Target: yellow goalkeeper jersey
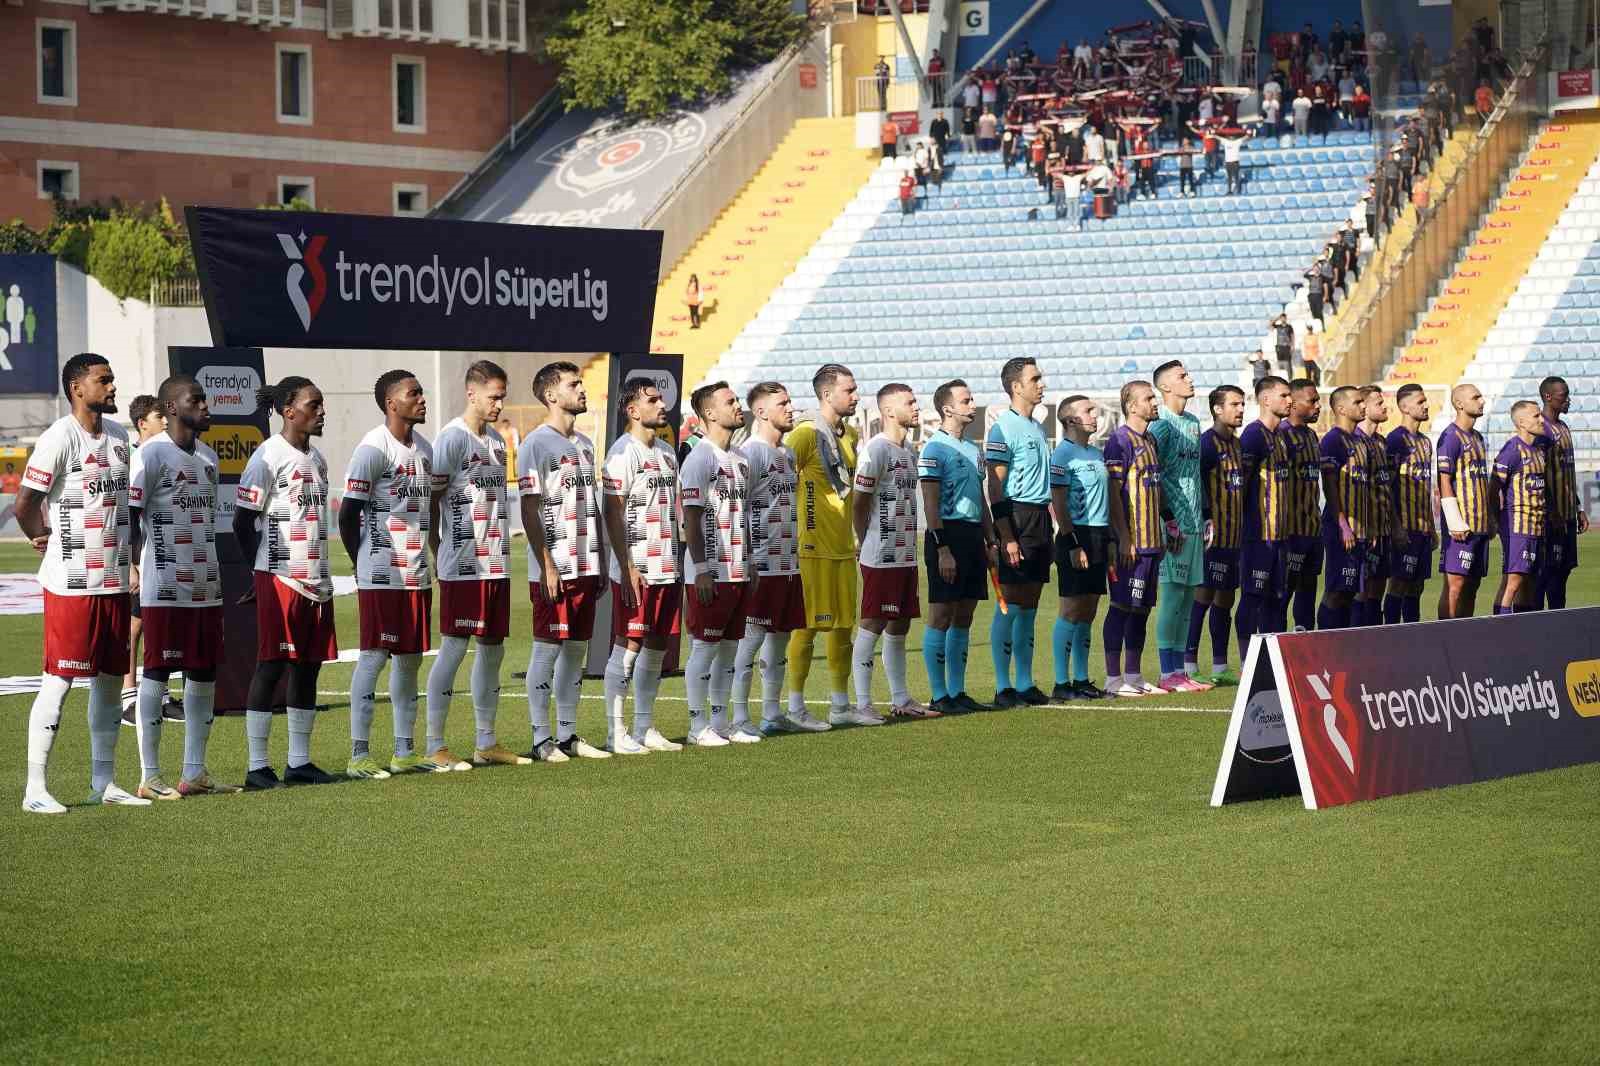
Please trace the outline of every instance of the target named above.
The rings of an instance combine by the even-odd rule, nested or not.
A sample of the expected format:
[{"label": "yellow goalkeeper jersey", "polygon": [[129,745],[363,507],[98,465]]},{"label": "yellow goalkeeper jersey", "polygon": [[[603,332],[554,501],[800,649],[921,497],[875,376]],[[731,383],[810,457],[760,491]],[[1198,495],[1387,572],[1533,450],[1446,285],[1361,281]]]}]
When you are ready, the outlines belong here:
[{"label": "yellow goalkeeper jersey", "polygon": [[784,442],[794,451],[799,472],[800,552],[802,556],[836,559],[854,559],[856,553],[849,494],[856,464],[856,452],[859,433],[847,423],[842,435],[819,441],[819,430],[827,433],[827,428],[816,422],[805,422],[790,431]]}]

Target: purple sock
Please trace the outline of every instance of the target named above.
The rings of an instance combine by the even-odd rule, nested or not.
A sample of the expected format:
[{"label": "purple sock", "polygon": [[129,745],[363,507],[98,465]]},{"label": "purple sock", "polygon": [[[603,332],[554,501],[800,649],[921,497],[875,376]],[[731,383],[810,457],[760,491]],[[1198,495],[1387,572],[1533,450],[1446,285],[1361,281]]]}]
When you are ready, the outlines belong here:
[{"label": "purple sock", "polygon": [[1289,599],[1285,598],[1278,598],[1266,602],[1262,609],[1262,630],[1271,633],[1281,633],[1287,631],[1288,627]]},{"label": "purple sock", "polygon": [[1248,650],[1250,637],[1257,632],[1258,621],[1262,606],[1261,598],[1252,594],[1245,594],[1240,597],[1235,615],[1235,627],[1242,655]]},{"label": "purple sock", "polygon": [[1319,606],[1317,617],[1317,629],[1322,630],[1345,628],[1340,622],[1341,612],[1325,603]]},{"label": "purple sock", "polygon": [[[1195,602],[1192,606],[1185,651],[1188,660],[1198,662],[1199,647],[1208,612],[1213,610],[1213,605]],[[1215,627],[1212,632],[1215,645]]]},{"label": "purple sock", "polygon": [[1228,661],[1228,650],[1230,635],[1230,621],[1228,609],[1214,603],[1209,610],[1209,628],[1213,650],[1212,664],[1224,668]]},{"label": "purple sock", "polygon": [[1315,590],[1303,586],[1295,591],[1293,602],[1293,612],[1294,622],[1297,627],[1307,630],[1312,630],[1315,626],[1315,622],[1317,610],[1317,594]]},{"label": "purple sock", "polygon": [[1568,573],[1561,573],[1550,576],[1543,589],[1542,605],[1551,609],[1564,609],[1567,605],[1567,591]]},{"label": "purple sock", "polygon": [[1410,623],[1419,622],[1421,597],[1418,595],[1405,597],[1402,604],[1402,613],[1403,621]]},{"label": "purple sock", "polygon": [[1126,617],[1124,637],[1124,675],[1135,675],[1140,673],[1142,653],[1146,637],[1149,615],[1145,613],[1129,612]]},{"label": "purple sock", "polygon": [[1508,615],[1513,613],[1513,608],[1497,603],[1494,608],[1493,614],[1497,616],[1502,615]]},{"label": "purple sock", "polygon": [[1384,598],[1382,609],[1383,624],[1393,625],[1401,622],[1402,610],[1402,598],[1394,594],[1389,594]]},{"label": "purple sock", "polygon": [[1357,599],[1352,603],[1351,618],[1351,627],[1364,627],[1372,624],[1369,620],[1369,614],[1376,605],[1376,601],[1361,599]]},{"label": "purple sock", "polygon": [[1121,657],[1128,614],[1119,607],[1113,605],[1107,612],[1103,630],[1103,648],[1108,678],[1119,676],[1121,672]]}]

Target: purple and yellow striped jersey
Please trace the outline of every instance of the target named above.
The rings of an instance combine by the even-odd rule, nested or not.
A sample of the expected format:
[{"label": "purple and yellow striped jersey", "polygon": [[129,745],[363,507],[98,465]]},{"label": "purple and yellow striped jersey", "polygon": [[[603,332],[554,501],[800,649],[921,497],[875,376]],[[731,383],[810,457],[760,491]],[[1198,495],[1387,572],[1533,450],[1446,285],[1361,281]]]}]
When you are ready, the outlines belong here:
[{"label": "purple and yellow striped jersey", "polygon": [[1372,539],[1376,509],[1376,487],[1372,462],[1372,451],[1361,437],[1335,425],[1321,440],[1320,453],[1323,470],[1334,475],[1338,486],[1338,499],[1331,496],[1326,501],[1323,518],[1323,531],[1331,536],[1338,530],[1338,514],[1343,513],[1355,538],[1362,540]]},{"label": "purple and yellow striped jersey", "polygon": [[1125,424],[1113,431],[1103,450],[1110,491],[1121,496],[1134,551],[1145,554],[1162,553],[1165,548],[1164,524],[1161,518],[1161,466],[1154,443],[1146,434],[1137,432]]},{"label": "purple and yellow striped jersey", "polygon": [[1320,513],[1321,462],[1318,436],[1311,426],[1294,426],[1286,421],[1280,427],[1280,432],[1286,439],[1293,471],[1290,492],[1290,536],[1316,537],[1319,533]]},{"label": "purple and yellow striped jersey", "polygon": [[1213,524],[1213,548],[1236,549],[1241,547],[1244,507],[1241,453],[1239,437],[1233,433],[1223,438],[1212,429],[1201,436],[1201,470],[1206,512]]},{"label": "purple and yellow striped jersey", "polygon": [[1463,430],[1452,421],[1445,429],[1438,440],[1436,460],[1437,473],[1452,476],[1457,501],[1464,519],[1474,534],[1491,534],[1494,530],[1491,514],[1491,501],[1488,466],[1483,436],[1475,429]]},{"label": "purple and yellow striped jersey", "polygon": [[1550,419],[1542,414],[1545,436],[1550,440],[1547,473],[1549,492],[1549,519],[1551,523],[1564,525],[1575,521],[1580,506],[1575,465],[1575,453],[1570,429],[1564,421]]},{"label": "purple and yellow striped jersey", "polygon": [[1430,534],[1435,533],[1433,490],[1433,449],[1431,441],[1423,434],[1399,426],[1387,436],[1387,455],[1393,478],[1394,517],[1400,532]]},{"label": "purple and yellow striped jersey", "polygon": [[1244,541],[1284,541],[1291,533],[1289,499],[1293,470],[1283,423],[1276,432],[1257,420],[1246,427],[1240,438],[1242,473],[1245,489],[1244,518]]},{"label": "purple and yellow striped jersey", "polygon": [[1500,501],[1500,519],[1502,531],[1532,537],[1542,537],[1545,532],[1546,506],[1546,446],[1538,442],[1529,444],[1514,436],[1503,446],[1494,463],[1494,486]]},{"label": "purple and yellow striped jersey", "polygon": [[1373,510],[1369,536],[1376,540],[1392,537],[1394,529],[1394,508],[1393,487],[1394,473],[1383,438],[1379,435],[1369,435],[1359,424],[1353,435],[1369,453],[1368,463],[1373,487]]}]

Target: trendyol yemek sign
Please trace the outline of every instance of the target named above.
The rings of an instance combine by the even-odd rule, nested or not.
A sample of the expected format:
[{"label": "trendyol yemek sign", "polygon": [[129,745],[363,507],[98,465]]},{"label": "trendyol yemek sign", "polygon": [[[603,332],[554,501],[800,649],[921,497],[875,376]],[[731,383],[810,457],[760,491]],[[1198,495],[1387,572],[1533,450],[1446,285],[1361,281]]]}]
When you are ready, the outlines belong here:
[{"label": "trendyol yemek sign", "polygon": [[186,214],[214,342],[231,347],[353,348],[579,352],[648,349],[662,242],[660,231],[561,228],[367,216],[189,207]]},{"label": "trendyol yemek sign", "polygon": [[1308,810],[1600,760],[1600,607],[1405,625],[1276,635],[1252,640],[1211,799],[1212,804],[1300,793]]}]

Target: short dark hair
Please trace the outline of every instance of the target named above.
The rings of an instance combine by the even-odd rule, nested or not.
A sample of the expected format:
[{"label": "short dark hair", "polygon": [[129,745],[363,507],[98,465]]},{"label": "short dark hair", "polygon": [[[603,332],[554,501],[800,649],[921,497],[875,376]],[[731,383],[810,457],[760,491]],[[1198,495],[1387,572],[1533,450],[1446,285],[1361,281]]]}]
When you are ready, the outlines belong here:
[{"label": "short dark hair", "polygon": [[1009,400],[1012,386],[1021,379],[1026,367],[1038,365],[1033,357],[1015,357],[1006,361],[1002,368],[1000,379],[1003,390]]},{"label": "short dark hair", "polygon": [[89,351],[72,356],[64,365],[61,372],[61,378],[64,394],[70,397],[71,386],[89,374],[93,367],[104,365],[109,366],[109,361],[103,356]]},{"label": "short dark hair", "polygon": [[1056,413],[1058,422],[1064,425],[1067,420],[1067,412],[1072,405],[1077,402],[1090,399],[1087,395],[1081,394],[1073,394],[1066,397],[1059,402]]},{"label": "short dark hair", "polygon": [[505,370],[499,365],[489,360],[480,360],[471,364],[467,369],[464,376],[464,382],[468,385],[484,385],[494,381],[508,382],[509,378]]},{"label": "short dark hair", "polygon": [[1158,385],[1163,376],[1169,371],[1183,366],[1182,360],[1172,359],[1157,366],[1152,375],[1152,383]]},{"label": "short dark hair", "polygon": [[746,400],[746,407],[753,409],[757,401],[779,393],[788,393],[787,387],[780,382],[772,381],[764,381],[751,386],[747,393]]},{"label": "short dark hair", "polygon": [[289,406],[293,405],[298,394],[302,389],[315,386],[309,378],[292,375],[282,379],[275,385],[264,385],[256,391],[257,409],[269,409],[280,414]]},{"label": "short dark hair", "polygon": [[1548,376],[1540,382],[1539,388],[1538,392],[1541,400],[1546,400],[1551,392],[1557,385],[1564,386],[1568,384],[1565,379],[1559,376]]},{"label": "short dark hair", "polygon": [[159,410],[159,402],[156,396],[147,394],[142,394],[135,397],[129,407],[129,415],[135,427],[151,414]]},{"label": "short dark hair", "polygon": [[1537,410],[1538,404],[1531,400],[1524,399],[1513,403],[1509,410],[1509,414],[1513,417],[1523,410],[1532,408]]},{"label": "short dark hair", "polygon": [[1364,400],[1372,394],[1382,392],[1381,386],[1374,384],[1363,385],[1358,387],[1358,391],[1362,400]]},{"label": "short dark hair", "polygon": [[1280,376],[1268,374],[1255,383],[1254,390],[1256,396],[1258,397],[1266,390],[1279,386],[1289,387],[1287,380]]},{"label": "short dark hair", "polygon": [[1243,399],[1245,395],[1243,390],[1233,385],[1223,385],[1212,390],[1208,395],[1208,409],[1214,414],[1225,402],[1228,395],[1236,395]]},{"label": "short dark hair", "polygon": [[653,379],[640,376],[635,376],[627,379],[623,384],[619,394],[617,408],[618,413],[625,418],[628,406],[642,398],[647,389],[658,389],[659,387]]},{"label": "short dark hair", "polygon": [[894,394],[905,393],[914,395],[914,391],[910,386],[903,383],[889,383],[881,387],[876,394],[876,401],[880,406],[885,398]]},{"label": "short dark hair", "polygon": [[705,416],[704,406],[718,391],[730,387],[726,381],[717,381],[705,384],[694,390],[691,396],[691,405],[696,415],[703,420]]},{"label": "short dark hair", "polygon": [[1361,389],[1352,385],[1343,385],[1334,389],[1329,397],[1329,406],[1336,409],[1340,403],[1347,400],[1353,393],[1359,401]]},{"label": "short dark hair", "polygon": [[1122,413],[1126,415],[1130,398],[1138,387],[1142,386],[1153,389],[1153,385],[1146,379],[1135,379],[1127,382],[1121,387],[1119,394],[1119,403]]},{"label": "short dark hair", "polygon": [[1424,389],[1421,385],[1413,382],[1404,385],[1396,392],[1395,397],[1397,403],[1414,394],[1423,393]]},{"label": "short dark hair", "polygon": [[1311,379],[1302,377],[1289,380],[1289,387],[1292,392],[1297,392],[1307,388],[1315,389],[1317,386]]},{"label": "short dark hair", "polygon": [[956,388],[970,388],[963,379],[957,378],[944,383],[936,388],[933,399],[935,409],[939,417],[943,418],[945,405],[951,402],[953,393]]},{"label": "short dark hair", "polygon": [[198,387],[198,382],[192,375],[184,374],[174,374],[165,379],[159,387],[157,395],[159,404],[164,406],[169,403],[175,403],[181,395],[194,387]]},{"label": "short dark hair", "polygon": [[839,363],[827,363],[820,367],[813,376],[812,382],[815,395],[820,399],[826,389],[834,384],[839,378],[847,376],[854,378],[853,371]]},{"label": "short dark hair", "polygon": [[395,386],[407,379],[413,379],[417,376],[409,370],[396,368],[385,372],[376,380],[374,388],[374,395],[379,410],[386,412],[386,402],[389,394]]},{"label": "short dark hair", "polygon": [[532,389],[536,400],[545,404],[545,392],[558,384],[562,376],[568,373],[577,374],[581,371],[576,364],[566,361],[556,361],[547,365],[537,372],[533,380]]}]

